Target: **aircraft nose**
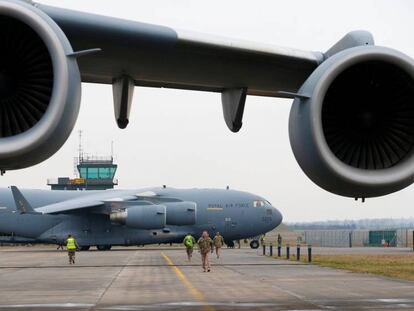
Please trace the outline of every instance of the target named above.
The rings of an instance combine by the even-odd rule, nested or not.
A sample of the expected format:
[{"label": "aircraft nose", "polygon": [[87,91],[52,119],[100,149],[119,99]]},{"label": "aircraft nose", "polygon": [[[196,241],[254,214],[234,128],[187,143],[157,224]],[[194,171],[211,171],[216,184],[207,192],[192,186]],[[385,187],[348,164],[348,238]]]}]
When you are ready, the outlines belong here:
[{"label": "aircraft nose", "polygon": [[273,210],[274,217],[272,222],[273,228],[275,228],[281,224],[283,219],[283,217],[281,213],[276,207],[272,206]]}]

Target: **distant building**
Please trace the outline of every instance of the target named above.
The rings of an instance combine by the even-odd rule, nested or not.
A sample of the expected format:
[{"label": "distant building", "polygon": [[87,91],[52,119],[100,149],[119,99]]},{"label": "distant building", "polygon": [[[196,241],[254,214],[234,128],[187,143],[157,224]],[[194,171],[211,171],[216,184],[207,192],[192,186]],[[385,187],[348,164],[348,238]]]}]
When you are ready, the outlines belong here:
[{"label": "distant building", "polygon": [[72,179],[68,177],[59,177],[55,179],[48,179],[47,185],[51,186],[51,190],[101,190],[112,189],[118,184],[118,180],[114,178],[117,168],[117,164],[114,164],[112,156],[108,157],[80,156],[77,160],[76,169],[77,167],[78,177]]},{"label": "distant building", "polygon": [[82,139],[83,130],[79,130],[79,138],[78,157],[75,158],[75,173],[77,177],[72,179],[68,177],[60,177],[53,179],[48,179],[47,185],[51,187],[51,190],[101,190],[112,189],[118,184],[118,180],[114,178],[117,170],[117,164],[114,164],[113,147],[113,141],[111,144],[111,156],[103,157],[91,156],[83,152]]}]

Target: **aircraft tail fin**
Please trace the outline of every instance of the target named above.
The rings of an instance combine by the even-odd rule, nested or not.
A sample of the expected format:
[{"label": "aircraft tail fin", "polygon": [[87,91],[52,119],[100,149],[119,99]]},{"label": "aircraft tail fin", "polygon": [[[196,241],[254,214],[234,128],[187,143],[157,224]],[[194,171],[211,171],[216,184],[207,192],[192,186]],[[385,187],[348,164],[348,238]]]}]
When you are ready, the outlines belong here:
[{"label": "aircraft tail fin", "polygon": [[37,213],[29,203],[20,191],[16,186],[10,186],[15,203],[17,211],[23,214],[37,214]]}]

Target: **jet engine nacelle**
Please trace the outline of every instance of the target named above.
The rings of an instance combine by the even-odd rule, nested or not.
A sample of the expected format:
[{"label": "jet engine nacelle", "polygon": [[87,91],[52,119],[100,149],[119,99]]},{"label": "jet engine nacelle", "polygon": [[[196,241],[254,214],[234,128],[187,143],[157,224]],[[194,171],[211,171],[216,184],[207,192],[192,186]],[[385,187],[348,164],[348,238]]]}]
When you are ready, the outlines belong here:
[{"label": "jet engine nacelle", "polygon": [[81,80],[76,58],[72,56],[73,50],[66,36],[51,18],[30,4],[23,1],[0,2],[0,63],[0,170],[16,169],[28,167],[41,162],[55,153],[64,143],[73,129],[79,110],[81,91]]},{"label": "jet engine nacelle", "polygon": [[113,213],[110,216],[111,221],[114,223],[125,225],[128,227],[138,229],[163,229],[166,225],[166,207],[163,205],[141,205],[139,206],[132,206],[125,209],[124,211]]},{"label": "jet engine nacelle", "polygon": [[166,203],[167,213],[166,221],[168,225],[175,225],[179,226],[190,225],[194,225],[196,222],[196,203],[192,202],[176,202],[172,203]]},{"label": "jet engine nacelle", "polygon": [[292,149],[299,164],[308,177],[319,186],[333,193],[349,197],[362,198],[385,195],[400,190],[414,182],[414,64],[412,59],[397,51],[381,47],[367,46],[351,48],[338,53],[329,58],[318,67],[299,90],[290,113],[289,132]]}]

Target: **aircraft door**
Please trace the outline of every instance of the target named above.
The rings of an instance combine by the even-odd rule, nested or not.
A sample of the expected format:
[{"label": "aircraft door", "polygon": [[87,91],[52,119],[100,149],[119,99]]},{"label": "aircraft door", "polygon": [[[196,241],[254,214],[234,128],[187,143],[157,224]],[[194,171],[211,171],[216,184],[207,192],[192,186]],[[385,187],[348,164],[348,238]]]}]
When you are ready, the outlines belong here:
[{"label": "aircraft door", "polygon": [[235,232],[235,230],[237,226],[237,222],[235,221],[230,217],[225,217],[224,220],[224,236],[233,236]]}]

